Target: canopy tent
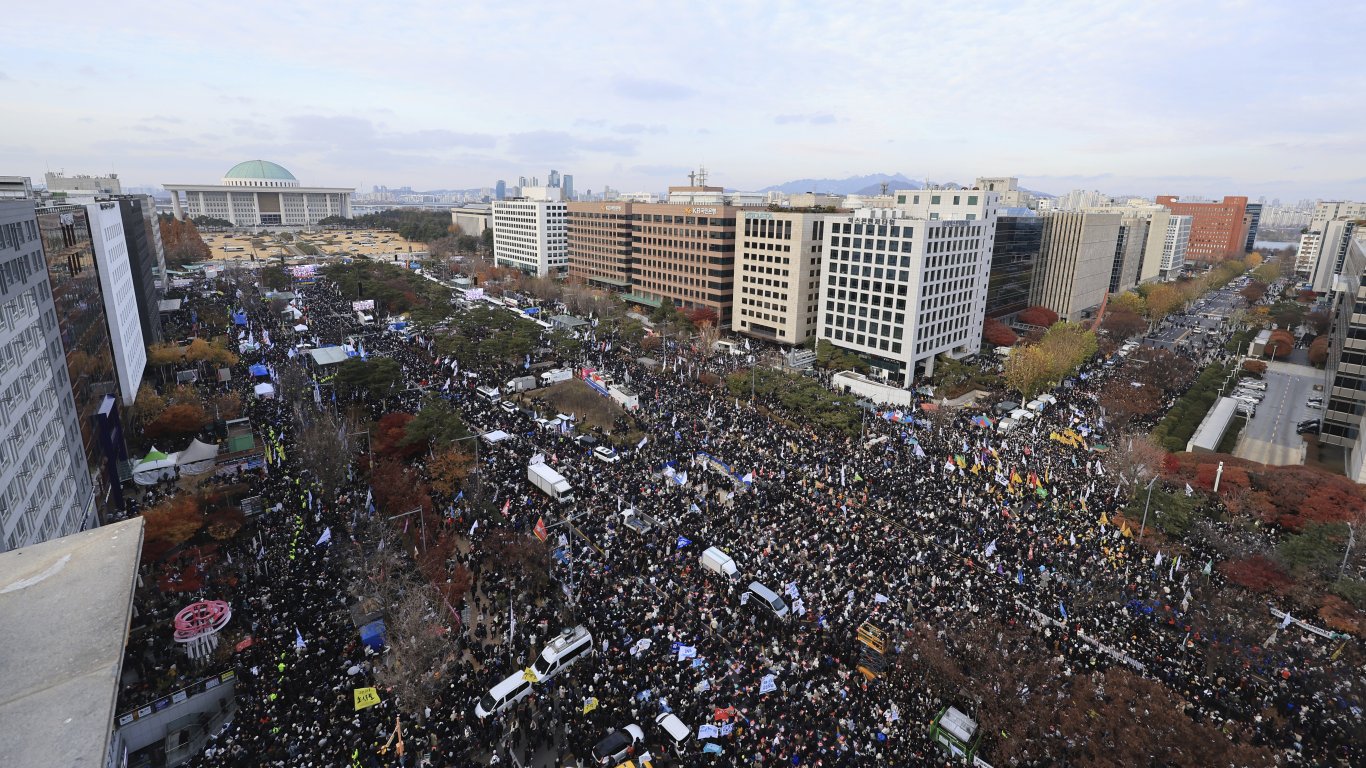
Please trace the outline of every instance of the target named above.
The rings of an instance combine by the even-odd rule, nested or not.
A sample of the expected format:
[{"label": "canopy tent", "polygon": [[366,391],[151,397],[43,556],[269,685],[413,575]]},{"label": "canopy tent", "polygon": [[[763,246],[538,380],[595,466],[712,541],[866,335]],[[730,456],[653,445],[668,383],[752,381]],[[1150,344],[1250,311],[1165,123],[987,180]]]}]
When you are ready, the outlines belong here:
[{"label": "canopy tent", "polygon": [[304,333],[308,332],[309,329],[307,325],[301,323],[296,325],[292,328],[295,332]]},{"label": "canopy tent", "polygon": [[288,306],[280,312],[281,314],[291,320],[298,320],[303,316],[303,312],[294,306]]},{"label": "canopy tent", "polygon": [[275,390],[273,384],[266,382],[255,385],[254,390],[255,396],[260,399],[273,399],[275,395]]},{"label": "canopy tent", "polygon": [[158,302],[158,306],[159,312],[171,312],[178,311],[181,307],[183,299],[177,298],[172,299],[163,299]]},{"label": "canopy tent", "polygon": [[483,434],[482,437],[489,443],[497,443],[507,439],[510,437],[509,433],[502,430],[495,430]]},{"label": "canopy tent", "polygon": [[138,462],[134,468],[133,479],[139,485],[153,485],[162,480],[174,478],[177,464],[177,454],[170,455],[159,451],[154,446],[145,457]]},{"label": "canopy tent", "polygon": [[218,445],[204,443],[195,438],[189,446],[178,454],[177,463],[182,475],[196,475],[205,473],[213,469],[218,455]]},{"label": "canopy tent", "polygon": [[269,370],[266,365],[258,363],[250,366],[249,371],[252,376],[269,376]]},{"label": "canopy tent", "polygon": [[308,354],[316,365],[323,366],[330,365],[342,362],[346,360],[347,356],[343,347],[339,346],[331,346],[308,350]]},{"label": "canopy tent", "polygon": [[237,312],[232,315],[233,322],[237,325],[246,326],[247,324],[247,316],[245,312]]}]

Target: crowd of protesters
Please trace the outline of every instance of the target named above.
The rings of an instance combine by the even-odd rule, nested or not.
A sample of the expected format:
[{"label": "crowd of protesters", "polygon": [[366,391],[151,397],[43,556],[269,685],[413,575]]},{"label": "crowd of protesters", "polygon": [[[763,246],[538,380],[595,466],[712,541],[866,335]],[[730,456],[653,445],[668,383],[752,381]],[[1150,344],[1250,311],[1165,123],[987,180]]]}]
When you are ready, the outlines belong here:
[{"label": "crowd of protesters", "polygon": [[[701,370],[724,376],[746,361],[669,342],[647,362],[627,340],[595,328],[580,335],[578,353],[563,365],[594,370],[638,394],[641,406],[622,421],[611,461],[574,439],[588,428],[542,429],[525,408],[505,410],[473,390],[520,370],[462,371],[459,361],[442,356],[431,333],[357,328],[341,290],[321,277],[294,300],[309,331],[295,333],[249,281],[228,285],[223,298],[244,323],[223,329],[246,341],[234,377],[269,461],[246,478],[266,508],[245,535],[224,544],[199,597],[228,600],[253,642],[235,653],[237,714],[193,766],[588,765],[592,747],[611,731],[636,723],[646,736],[632,753],[660,765],[949,765],[925,727],[944,706],[972,704],[860,674],[857,628],[869,622],[889,637],[888,662],[919,637],[944,637],[946,626],[1025,626],[1068,676],[1120,665],[1160,682],[1191,704],[1186,714],[1288,765],[1360,762],[1362,680],[1331,662],[1336,642],[1268,619],[1248,632],[1277,632],[1271,648],[1244,643],[1196,603],[1191,590],[1220,582],[1214,553],[1148,548],[1123,513],[1140,477],[1105,459],[1108,429],[1096,394],[1114,370],[1091,363],[1053,393],[1054,401],[1010,433],[998,434],[989,410],[936,411],[928,397],[909,407],[879,406],[858,434],[810,429],[779,403],[699,384]],[[443,618],[459,626],[439,697],[418,713],[381,689],[379,705],[356,710],[352,696],[387,659],[359,640],[342,571],[357,520],[375,514],[372,488],[356,466],[341,490],[329,497],[297,458],[295,402],[253,397],[248,365],[267,365],[273,379],[304,362],[299,340],[399,362],[402,390],[368,402],[371,414],[419,408],[424,390],[445,398],[479,434],[502,429],[510,438],[481,445],[469,492],[434,500],[458,546],[453,559],[475,575],[464,615]],[[552,636],[580,624],[592,632],[594,650],[507,711],[478,719],[474,705],[496,682],[529,666]],[[502,529],[530,537],[544,524],[553,588],[529,591],[527,574],[503,567],[485,546]],[[527,483],[527,465],[549,463],[575,486],[575,503],[563,506]],[[168,641],[143,648],[137,663],[151,679],[184,662]],[[318,368],[303,367],[313,379],[302,396],[304,413],[337,408]],[[701,550],[714,545],[735,558],[740,578],[731,580],[699,566]],[[783,596],[792,612],[779,619],[746,595],[752,580]],[[689,726],[691,738],[678,745],[654,724],[667,711]],[[187,596],[152,600],[153,624],[166,625]],[[1229,669],[1206,662],[1220,642],[1244,660]],[[982,723],[992,733],[1012,730],[1011,723]],[[1033,750],[1036,765],[1050,762],[1045,750]]]}]

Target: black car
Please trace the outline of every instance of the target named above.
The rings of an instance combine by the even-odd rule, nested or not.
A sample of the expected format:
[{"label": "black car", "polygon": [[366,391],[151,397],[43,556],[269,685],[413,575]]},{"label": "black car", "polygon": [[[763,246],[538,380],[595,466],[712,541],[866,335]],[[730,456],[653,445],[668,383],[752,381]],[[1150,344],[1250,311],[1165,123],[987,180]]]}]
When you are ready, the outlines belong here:
[{"label": "black car", "polygon": [[1302,421],[1297,424],[1297,428],[1303,428],[1311,426],[1316,426],[1320,423],[1318,419],[1311,419]]},{"label": "black car", "polygon": [[1320,426],[1316,423],[1307,425],[1297,427],[1296,432],[1301,435],[1306,434],[1316,434],[1320,432]]},{"label": "black car", "polygon": [[628,755],[634,754],[636,748],[643,740],[643,732],[638,725],[631,724],[620,730],[614,731],[596,745],[592,752],[593,758],[601,765],[615,765],[627,759]]}]

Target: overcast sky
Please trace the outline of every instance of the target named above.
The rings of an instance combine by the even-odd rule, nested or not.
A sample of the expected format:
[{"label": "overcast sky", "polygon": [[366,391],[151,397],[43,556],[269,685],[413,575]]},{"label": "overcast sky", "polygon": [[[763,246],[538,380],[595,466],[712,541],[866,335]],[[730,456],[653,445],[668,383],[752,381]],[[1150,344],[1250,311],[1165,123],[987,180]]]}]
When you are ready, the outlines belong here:
[{"label": "overcast sky", "polygon": [[0,136],[0,174],[117,173],[129,184],[213,183],[238,160],[264,158],[287,166],[305,185],[473,188],[557,169],[574,175],[576,189],[660,190],[705,163],[712,183],[748,190],[792,179],[902,172],[913,178],[966,182],[978,175],[1016,175],[1026,187],[1059,194],[1080,187],[1114,193],[1366,199],[1366,69],[1352,2],[914,2],[800,3],[415,2],[117,3],[62,0],[59,13],[39,3],[6,7],[6,54],[0,61],[0,89],[6,118]]}]

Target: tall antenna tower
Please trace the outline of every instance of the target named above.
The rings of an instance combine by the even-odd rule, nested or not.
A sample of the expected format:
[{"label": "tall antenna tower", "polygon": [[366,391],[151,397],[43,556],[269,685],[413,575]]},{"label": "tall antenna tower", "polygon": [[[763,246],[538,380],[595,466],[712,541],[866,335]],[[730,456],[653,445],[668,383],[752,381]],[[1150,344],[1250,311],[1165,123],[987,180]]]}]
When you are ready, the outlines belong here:
[{"label": "tall antenna tower", "polygon": [[696,174],[697,181],[696,182],[697,186],[705,186],[708,173],[705,166],[700,166]]}]

